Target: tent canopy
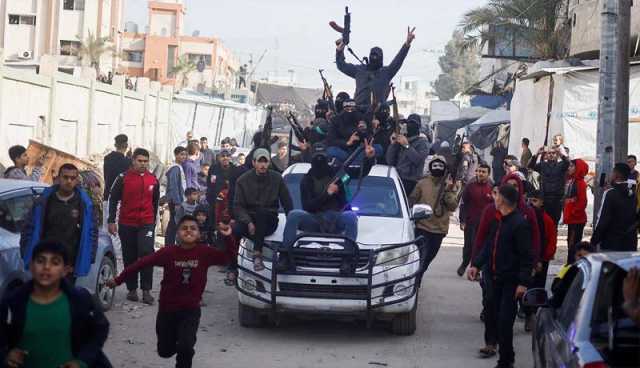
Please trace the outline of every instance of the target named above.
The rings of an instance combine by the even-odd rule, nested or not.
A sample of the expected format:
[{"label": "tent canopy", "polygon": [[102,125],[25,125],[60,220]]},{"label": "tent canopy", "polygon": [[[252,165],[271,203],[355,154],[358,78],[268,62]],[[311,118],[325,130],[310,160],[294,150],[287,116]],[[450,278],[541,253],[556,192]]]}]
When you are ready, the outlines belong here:
[{"label": "tent canopy", "polygon": [[468,126],[467,129],[469,139],[474,146],[480,150],[485,149],[498,140],[501,126],[510,123],[510,111],[504,110],[492,110]]}]

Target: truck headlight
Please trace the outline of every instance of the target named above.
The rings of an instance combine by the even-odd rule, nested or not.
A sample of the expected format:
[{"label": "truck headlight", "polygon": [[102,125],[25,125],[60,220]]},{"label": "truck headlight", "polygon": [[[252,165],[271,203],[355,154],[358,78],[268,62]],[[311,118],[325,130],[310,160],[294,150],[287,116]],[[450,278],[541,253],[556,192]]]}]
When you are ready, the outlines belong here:
[{"label": "truck headlight", "polygon": [[378,254],[376,262],[376,266],[394,266],[406,264],[408,262],[410,253],[410,247],[402,247],[385,251]]}]

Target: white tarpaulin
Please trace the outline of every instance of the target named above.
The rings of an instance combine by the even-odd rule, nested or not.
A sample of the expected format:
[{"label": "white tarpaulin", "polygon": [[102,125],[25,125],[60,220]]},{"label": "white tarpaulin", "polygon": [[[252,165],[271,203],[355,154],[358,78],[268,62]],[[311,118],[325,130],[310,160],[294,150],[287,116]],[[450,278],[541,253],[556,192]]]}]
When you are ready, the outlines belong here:
[{"label": "white tarpaulin", "polygon": [[[521,153],[520,143],[523,136],[531,140],[531,149],[535,151],[544,144],[550,79],[554,81],[551,117],[549,127],[549,145],[554,134],[562,134],[565,138],[565,146],[570,149],[570,157],[581,158],[594,162],[596,154],[596,133],[597,129],[599,73],[597,69],[585,70],[568,70],[564,68],[563,72],[545,76],[537,80],[533,79],[518,80],[511,106],[511,127],[509,152],[517,155]],[[631,66],[630,77],[629,112],[629,153],[640,154],[640,84],[640,66]],[[553,68],[548,71],[554,73]]]}]

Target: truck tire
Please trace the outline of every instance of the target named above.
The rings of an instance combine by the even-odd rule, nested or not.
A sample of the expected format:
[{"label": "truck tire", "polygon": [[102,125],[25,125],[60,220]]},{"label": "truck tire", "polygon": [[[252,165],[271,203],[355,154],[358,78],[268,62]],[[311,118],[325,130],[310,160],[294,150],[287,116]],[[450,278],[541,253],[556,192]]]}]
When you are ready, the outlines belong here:
[{"label": "truck tire", "polygon": [[416,298],[414,306],[409,312],[397,314],[393,319],[391,323],[391,331],[394,335],[405,336],[409,336],[414,334],[416,330],[416,325],[417,305],[418,303]]},{"label": "truck tire", "polygon": [[242,327],[251,328],[258,328],[264,326],[264,322],[261,314],[258,309],[245,305],[241,303],[238,303],[239,322]]}]

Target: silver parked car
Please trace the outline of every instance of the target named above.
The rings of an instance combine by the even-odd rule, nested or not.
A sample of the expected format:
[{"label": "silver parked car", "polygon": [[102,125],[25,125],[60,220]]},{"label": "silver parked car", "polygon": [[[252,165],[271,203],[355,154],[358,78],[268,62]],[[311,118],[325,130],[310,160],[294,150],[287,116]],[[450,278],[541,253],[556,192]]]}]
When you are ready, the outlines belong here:
[{"label": "silver parked car", "polygon": [[[17,180],[1,179],[0,184],[0,296],[4,295],[6,291],[19,286],[30,278],[29,272],[25,271],[23,261],[20,252],[20,232],[30,212],[35,199],[47,188],[46,184],[36,182]],[[94,297],[99,306],[104,310],[110,309],[114,299],[114,290],[106,287],[105,282],[116,275],[116,261],[115,250],[110,236],[101,228],[99,234],[99,239],[95,262],[87,276],[79,277],[76,281],[76,286],[86,288]]]}]

